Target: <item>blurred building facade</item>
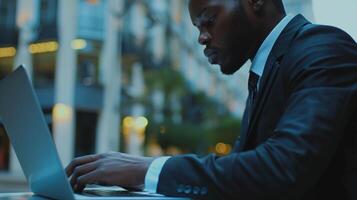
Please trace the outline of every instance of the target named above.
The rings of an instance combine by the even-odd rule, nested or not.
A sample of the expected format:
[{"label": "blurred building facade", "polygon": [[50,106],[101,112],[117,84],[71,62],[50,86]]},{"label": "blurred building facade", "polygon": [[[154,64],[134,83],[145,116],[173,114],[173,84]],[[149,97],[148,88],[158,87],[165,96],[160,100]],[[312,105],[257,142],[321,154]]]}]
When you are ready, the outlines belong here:
[{"label": "blurred building facade", "polygon": [[[0,76],[4,77],[20,64],[24,64],[32,80],[46,119],[64,164],[68,163],[75,156],[118,149],[119,143],[120,118],[119,111],[121,81],[120,77],[121,49],[120,43],[121,18],[124,1],[91,1],[23,0],[13,1],[0,0],[1,20],[0,62]],[[13,150],[9,148],[9,144],[5,134],[4,127],[1,127],[0,168],[17,175],[21,171]]]},{"label": "blurred building facade", "polygon": [[[200,118],[202,108],[193,106],[195,99],[187,97],[180,87],[172,86],[172,83],[187,84],[190,91],[206,96],[222,108],[222,113],[227,112],[239,119],[243,112],[247,95],[246,85],[250,63],[233,76],[223,76],[216,67],[211,67],[203,54],[203,48],[197,42],[198,32],[192,25],[189,18],[186,0],[0,0],[0,78],[4,77],[20,64],[25,64],[34,84],[41,105],[64,166],[74,157],[88,154],[105,152],[111,150],[120,150],[135,154],[144,154],[143,146],[145,142],[153,145],[150,154],[162,154],[160,148],[155,149],[156,142],[145,141],[145,131],[150,122],[161,123],[169,116],[171,122],[179,124],[184,121],[194,121]],[[9,144],[4,127],[0,125],[0,171],[16,175],[22,174],[19,164],[14,153]],[[313,20],[311,0],[285,0],[288,12],[301,13]],[[216,151],[224,153],[231,147],[219,142],[216,146]],[[173,77],[173,73],[179,73],[183,78],[183,82]],[[168,127],[160,126],[160,133],[164,134]],[[169,69],[168,73],[157,73]]]}]

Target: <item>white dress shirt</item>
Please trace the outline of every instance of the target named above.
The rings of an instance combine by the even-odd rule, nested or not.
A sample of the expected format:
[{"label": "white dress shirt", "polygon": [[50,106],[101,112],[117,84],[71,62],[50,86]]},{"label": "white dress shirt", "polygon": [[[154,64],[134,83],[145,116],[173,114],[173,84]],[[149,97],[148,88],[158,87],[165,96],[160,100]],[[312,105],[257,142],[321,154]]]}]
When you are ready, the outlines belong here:
[{"label": "white dress shirt", "polygon": [[[250,70],[256,74],[260,77],[262,77],[267,60],[270,53],[274,45],[278,38],[281,34],[284,29],[294,17],[294,15],[290,14],[282,19],[271,32],[264,41],[258,50],[252,62]],[[152,162],[146,174],[145,179],[145,191],[153,193],[156,193],[160,174],[165,163],[170,157],[159,157]],[[259,80],[258,82],[258,91],[259,89]]]},{"label": "white dress shirt", "polygon": [[[278,38],[281,34],[284,29],[295,16],[296,15],[288,14],[289,15],[285,16],[271,32],[264,41],[258,50],[252,62],[252,64],[250,70],[256,74],[260,77],[262,77],[268,57],[274,45]],[[258,80],[258,91],[259,89],[259,82]]]}]

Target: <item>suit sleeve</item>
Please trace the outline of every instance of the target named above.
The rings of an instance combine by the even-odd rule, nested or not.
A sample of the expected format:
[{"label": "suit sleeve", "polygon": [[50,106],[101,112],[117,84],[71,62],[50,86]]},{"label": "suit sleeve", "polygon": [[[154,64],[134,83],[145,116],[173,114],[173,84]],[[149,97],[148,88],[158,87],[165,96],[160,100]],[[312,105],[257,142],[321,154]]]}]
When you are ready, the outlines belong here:
[{"label": "suit sleeve", "polygon": [[291,54],[286,56],[290,59],[286,73],[286,87],[289,93],[285,111],[278,123],[271,137],[251,151],[233,153],[222,157],[211,155],[201,158],[195,155],[184,155],[171,157],[165,164],[159,177],[158,193],[176,196],[204,199],[296,199],[314,185],[322,174],[337,149],[347,124],[351,118],[352,112],[356,111],[357,50],[355,42],[337,30],[328,30],[324,36],[323,30],[319,37],[321,41],[317,42],[312,36],[316,30],[307,31],[295,41],[307,45],[301,49],[291,50]]}]

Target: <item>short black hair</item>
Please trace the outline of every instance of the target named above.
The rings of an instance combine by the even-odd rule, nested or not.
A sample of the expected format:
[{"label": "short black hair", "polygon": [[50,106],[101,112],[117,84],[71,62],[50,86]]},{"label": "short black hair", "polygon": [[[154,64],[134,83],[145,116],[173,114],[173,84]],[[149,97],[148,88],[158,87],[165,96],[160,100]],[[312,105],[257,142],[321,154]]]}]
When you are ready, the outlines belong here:
[{"label": "short black hair", "polygon": [[276,7],[280,13],[285,14],[285,10],[284,5],[282,1],[283,0],[272,0],[273,3]]}]

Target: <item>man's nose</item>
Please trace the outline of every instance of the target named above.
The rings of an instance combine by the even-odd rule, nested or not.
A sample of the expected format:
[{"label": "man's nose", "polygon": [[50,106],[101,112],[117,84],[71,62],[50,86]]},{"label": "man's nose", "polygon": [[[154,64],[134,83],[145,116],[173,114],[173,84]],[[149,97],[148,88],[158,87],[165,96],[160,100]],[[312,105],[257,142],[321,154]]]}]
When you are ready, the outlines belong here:
[{"label": "man's nose", "polygon": [[201,32],[199,36],[198,41],[201,45],[205,45],[209,44],[209,43],[211,39],[211,35],[207,32]]}]

